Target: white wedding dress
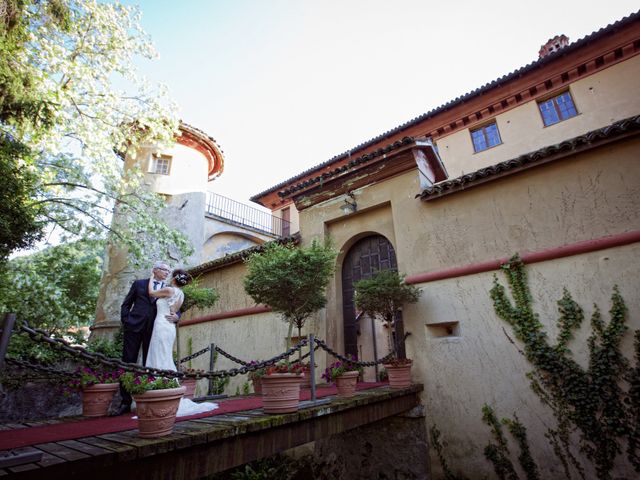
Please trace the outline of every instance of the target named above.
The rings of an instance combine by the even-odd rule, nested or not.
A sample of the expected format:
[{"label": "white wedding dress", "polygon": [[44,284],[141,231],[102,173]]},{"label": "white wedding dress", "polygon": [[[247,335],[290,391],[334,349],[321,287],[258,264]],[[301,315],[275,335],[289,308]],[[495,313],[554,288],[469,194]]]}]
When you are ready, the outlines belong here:
[{"label": "white wedding dress", "polygon": [[[177,370],[173,359],[173,347],[176,336],[176,328],[174,323],[166,319],[166,315],[170,314],[170,308],[175,302],[184,300],[184,293],[178,288],[172,287],[174,291],[173,297],[159,298],[156,303],[157,311],[151,338],[145,366],[153,368],[176,371]],[[218,404],[205,402],[201,403],[196,403],[189,399],[182,398],[178,409],[177,416],[187,416],[206,412],[214,410],[218,408]]]}]

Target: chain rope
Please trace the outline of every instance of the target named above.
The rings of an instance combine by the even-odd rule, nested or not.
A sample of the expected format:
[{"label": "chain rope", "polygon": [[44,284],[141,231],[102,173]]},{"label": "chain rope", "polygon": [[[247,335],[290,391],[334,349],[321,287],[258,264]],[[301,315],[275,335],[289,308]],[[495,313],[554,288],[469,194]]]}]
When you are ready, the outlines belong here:
[{"label": "chain rope", "polygon": [[[332,356],[342,361],[351,363],[360,366],[364,367],[368,367],[377,365],[382,364],[390,360],[395,357],[397,348],[396,346],[387,356],[381,358],[376,361],[371,361],[367,362],[354,360],[344,356],[335,351],[330,347],[322,340],[315,338],[315,342],[318,346],[324,350]],[[405,339],[410,334],[406,333],[404,337]]]},{"label": "chain rope", "polygon": [[[217,371],[208,371],[182,372],[144,367],[137,364],[124,362],[118,359],[110,358],[100,353],[87,351],[84,347],[73,345],[63,339],[49,337],[45,331],[32,328],[25,322],[19,329],[28,334],[33,341],[47,344],[55,349],[61,350],[75,358],[118,368],[128,372],[172,378],[224,378],[246,373],[273,365],[279,361],[287,358],[307,345],[308,341],[304,339],[298,344],[284,352],[270,359],[254,364],[247,364],[240,368]],[[25,367],[34,369],[43,368],[49,368],[23,361]],[[64,375],[70,373],[62,370],[51,369],[49,373]],[[200,351],[196,354],[201,355],[204,351]],[[208,351],[209,347],[203,350]]]},{"label": "chain rope", "polygon": [[49,377],[51,374],[71,378],[76,376],[76,373],[68,371],[55,369],[55,368],[37,364],[9,357],[5,359],[7,363],[20,367],[26,368],[47,374]]},{"label": "chain rope", "polygon": [[228,359],[236,363],[244,366],[247,367],[251,365],[251,362],[247,362],[240,359],[228,353],[216,345],[215,346],[215,350],[222,355]]},{"label": "chain rope", "polygon": [[194,359],[195,358],[209,351],[210,350],[210,346],[206,347],[201,350],[190,355],[179,360],[179,363],[182,364]]},{"label": "chain rope", "polygon": [[[32,328],[26,322],[18,328],[23,332],[27,333],[33,341],[47,344],[52,348],[63,351],[76,359],[113,367],[138,374],[159,376],[171,378],[205,378],[209,379],[231,377],[255,371],[273,365],[282,360],[286,359],[308,345],[308,340],[304,339],[299,343],[282,353],[264,361],[256,362],[246,362],[215,346],[215,350],[230,360],[241,365],[241,368],[233,368],[228,370],[212,371],[197,370],[193,372],[187,372],[150,368],[108,357],[101,353],[91,352],[80,346],[72,345],[64,339],[49,337],[46,331]],[[388,361],[396,355],[396,348],[383,358],[369,362],[352,360],[340,354],[327,345],[323,340],[315,338],[314,352],[320,348],[332,356],[340,360],[364,367],[374,366]],[[76,373],[45,366],[18,359],[7,357],[6,361],[11,364],[52,375],[68,377],[75,377]],[[202,355],[210,350],[210,346],[180,360],[180,364]],[[307,352],[301,359],[307,358],[311,352]]]}]

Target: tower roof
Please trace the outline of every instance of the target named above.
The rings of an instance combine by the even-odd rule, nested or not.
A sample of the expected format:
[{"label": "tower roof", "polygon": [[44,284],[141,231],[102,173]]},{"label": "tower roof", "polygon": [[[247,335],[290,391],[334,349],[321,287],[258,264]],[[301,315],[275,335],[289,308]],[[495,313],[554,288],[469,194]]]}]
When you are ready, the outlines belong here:
[{"label": "tower roof", "polygon": [[209,181],[213,180],[223,172],[224,166],[224,155],[222,150],[214,139],[201,130],[194,127],[181,121],[179,126],[180,136],[175,140],[180,144],[195,149],[204,155],[208,161],[208,177]]}]

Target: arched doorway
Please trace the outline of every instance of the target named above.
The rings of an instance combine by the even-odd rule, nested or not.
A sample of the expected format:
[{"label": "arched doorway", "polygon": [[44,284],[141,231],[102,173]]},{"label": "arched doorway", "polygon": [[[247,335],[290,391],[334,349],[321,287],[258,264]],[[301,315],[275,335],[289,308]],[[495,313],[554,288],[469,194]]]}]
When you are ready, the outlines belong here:
[{"label": "arched doorway", "polygon": [[[395,252],[392,244],[382,235],[370,235],[356,242],[349,250],[345,257],[342,268],[342,289],[345,353],[361,358],[358,346],[359,323],[356,317],[356,311],[354,301],[354,283],[359,280],[369,278],[377,271],[390,269],[397,270],[397,264]],[[372,330],[371,335],[375,335],[375,330]]]}]

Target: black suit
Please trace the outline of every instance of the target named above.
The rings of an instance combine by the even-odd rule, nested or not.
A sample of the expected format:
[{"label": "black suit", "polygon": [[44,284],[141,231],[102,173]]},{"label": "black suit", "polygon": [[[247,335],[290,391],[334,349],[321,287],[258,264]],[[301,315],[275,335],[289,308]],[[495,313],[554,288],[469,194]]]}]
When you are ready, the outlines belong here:
[{"label": "black suit", "polygon": [[[157,310],[156,305],[156,300],[149,296],[148,291],[149,279],[143,279],[134,281],[130,289],[121,306],[121,321],[123,325],[123,346],[122,361],[136,363],[141,346],[143,355],[143,364],[145,363]],[[120,389],[124,405],[131,405],[132,401],[131,395],[121,387]]]}]

